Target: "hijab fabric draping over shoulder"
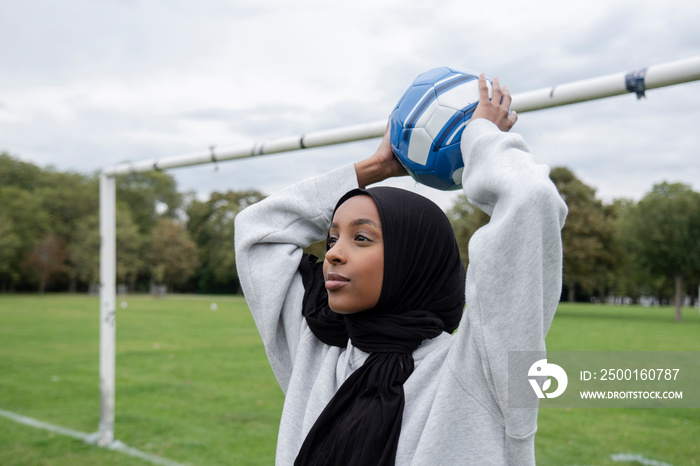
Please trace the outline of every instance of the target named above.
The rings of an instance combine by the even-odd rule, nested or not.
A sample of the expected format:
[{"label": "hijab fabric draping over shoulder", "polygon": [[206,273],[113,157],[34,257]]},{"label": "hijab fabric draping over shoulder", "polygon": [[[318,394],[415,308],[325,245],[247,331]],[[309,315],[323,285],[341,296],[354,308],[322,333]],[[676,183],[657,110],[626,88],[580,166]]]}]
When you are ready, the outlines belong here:
[{"label": "hijab fabric draping over shoulder", "polygon": [[414,370],[413,352],[424,340],[435,338],[443,332],[451,333],[457,328],[463,312],[465,273],[450,222],[437,205],[423,196],[399,188],[377,187],[352,190],[341,198],[335,209],[355,195],[368,195],[374,200],[380,217],[384,244],[384,273],[381,293],[376,307],[355,314],[339,315],[329,309],[321,263],[312,256],[304,255],[299,268],[305,288],[303,315],[315,336],[328,345],[346,347],[349,339],[355,347],[370,354],[365,363],[344,382],[319,416],[303,443],[296,460],[295,465],[394,465],[405,401],[403,385]]}]

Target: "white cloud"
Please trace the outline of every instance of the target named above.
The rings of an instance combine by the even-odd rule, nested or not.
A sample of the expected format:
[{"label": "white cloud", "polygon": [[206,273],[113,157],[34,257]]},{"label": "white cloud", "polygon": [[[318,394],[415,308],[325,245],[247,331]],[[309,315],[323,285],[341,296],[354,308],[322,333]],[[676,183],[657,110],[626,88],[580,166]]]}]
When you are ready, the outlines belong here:
[{"label": "white cloud", "polygon": [[[684,1],[499,2],[364,0],[348,3],[307,0],[292,3],[270,0],[247,4],[222,0],[189,1],[149,1],[31,0],[7,4],[0,19],[0,138],[2,149],[39,164],[88,171],[117,162],[207,150],[210,145],[227,146],[386,118],[402,91],[418,73],[441,64],[469,68],[502,78],[514,93],[655,64],[700,54],[700,29],[695,25],[700,6]],[[538,159],[548,164],[568,166],[607,200],[621,196],[638,198],[663,179],[698,183],[696,122],[700,117],[700,82],[648,92],[648,99],[637,103],[632,95],[522,115],[516,129],[523,134]],[[271,192],[300,179],[371,154],[378,140],[222,164],[216,173],[212,167],[172,171],[184,189],[206,190],[251,187]],[[434,193],[443,206],[453,194]]]}]

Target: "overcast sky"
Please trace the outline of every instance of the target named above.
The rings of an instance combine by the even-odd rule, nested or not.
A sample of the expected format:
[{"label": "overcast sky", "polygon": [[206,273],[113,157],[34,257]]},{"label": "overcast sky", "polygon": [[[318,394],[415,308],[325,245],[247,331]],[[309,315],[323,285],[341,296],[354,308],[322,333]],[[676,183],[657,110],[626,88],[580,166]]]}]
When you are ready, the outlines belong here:
[{"label": "overcast sky", "polygon": [[[700,3],[693,0],[637,1],[470,1],[358,0],[339,2],[324,0],[197,0],[26,0],[19,2],[4,1],[0,21],[0,150],[39,165],[88,173],[116,163],[205,151],[212,145],[222,147],[385,119],[408,84],[421,72],[443,65],[480,71],[505,83],[516,93],[700,55]],[[552,166],[567,166],[606,201],[621,197],[640,199],[656,182],[684,182],[700,192],[700,81],[647,92],[647,98],[638,102],[634,94],[523,114],[513,130],[523,135],[537,159]],[[202,196],[213,190],[256,188],[268,194],[294,182],[370,155],[380,141],[369,141],[172,171],[181,191],[194,190]],[[421,190],[447,208],[453,198],[426,188]],[[415,183],[406,179],[397,184],[413,188]]]}]

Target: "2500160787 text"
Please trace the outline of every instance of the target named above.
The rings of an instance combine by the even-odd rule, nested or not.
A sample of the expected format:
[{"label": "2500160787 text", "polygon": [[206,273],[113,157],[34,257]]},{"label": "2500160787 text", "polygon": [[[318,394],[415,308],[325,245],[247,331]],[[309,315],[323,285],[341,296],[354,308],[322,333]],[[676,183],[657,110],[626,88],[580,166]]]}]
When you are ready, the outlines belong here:
[{"label": "2500160787 text", "polygon": [[680,369],[620,369],[604,368],[600,370],[600,377],[597,377],[598,372],[580,371],[580,380],[587,381],[587,380],[616,381],[676,381]]}]

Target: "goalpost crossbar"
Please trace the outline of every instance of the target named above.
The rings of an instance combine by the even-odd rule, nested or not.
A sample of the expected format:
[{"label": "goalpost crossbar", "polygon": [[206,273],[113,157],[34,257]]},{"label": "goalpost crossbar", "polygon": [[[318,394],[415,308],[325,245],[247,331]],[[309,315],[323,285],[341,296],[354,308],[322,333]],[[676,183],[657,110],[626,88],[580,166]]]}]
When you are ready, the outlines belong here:
[{"label": "goalpost crossbar", "polygon": [[[639,97],[647,90],[700,80],[700,56],[657,65],[630,72],[621,72],[515,94],[512,97],[511,109],[521,113],[567,105],[631,93],[636,93]],[[111,176],[128,173],[155,170],[162,170],[279,153],[370,139],[380,137],[384,134],[388,120],[379,121],[308,133],[303,135],[276,138],[216,151],[215,146],[210,146],[209,150],[195,153],[172,156],[163,158],[121,163],[103,169],[102,173]]]}]

